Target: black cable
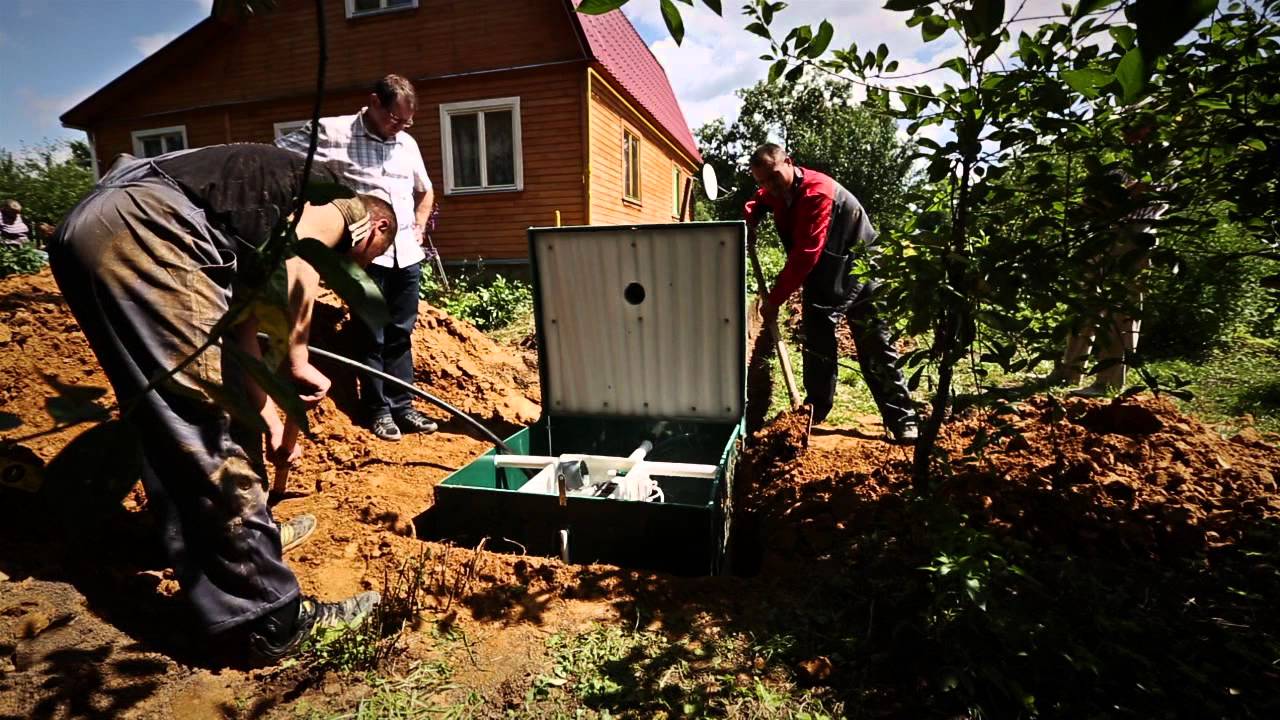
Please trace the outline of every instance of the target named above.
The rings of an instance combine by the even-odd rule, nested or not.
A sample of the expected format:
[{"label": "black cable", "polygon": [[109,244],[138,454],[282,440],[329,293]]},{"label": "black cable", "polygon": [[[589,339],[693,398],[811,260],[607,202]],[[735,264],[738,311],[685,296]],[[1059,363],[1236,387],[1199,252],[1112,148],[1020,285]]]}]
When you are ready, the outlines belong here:
[{"label": "black cable", "polygon": [[458,418],[471,426],[488,438],[505,454],[518,454],[500,438],[477,420],[438,397],[424,391],[412,384],[353,360],[340,355],[308,345],[309,351],[318,356],[366,373],[398,386]]},{"label": "black cable", "polygon": [[[499,437],[474,418],[458,409],[440,398],[424,391],[410,383],[351,359],[313,346],[308,346],[309,351],[320,357],[334,361],[396,385],[425,400],[468,424],[490,440],[505,454],[518,454]],[[258,333],[258,337],[269,341],[269,337],[264,333]]]}]

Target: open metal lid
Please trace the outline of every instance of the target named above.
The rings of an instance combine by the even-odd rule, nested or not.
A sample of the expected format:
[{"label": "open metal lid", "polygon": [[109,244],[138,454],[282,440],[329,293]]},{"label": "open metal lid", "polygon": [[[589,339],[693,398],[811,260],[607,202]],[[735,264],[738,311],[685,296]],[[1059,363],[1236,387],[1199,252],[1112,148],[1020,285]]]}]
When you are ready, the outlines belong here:
[{"label": "open metal lid", "polygon": [[530,229],[530,254],[533,265],[536,318],[544,412],[553,415],[591,415],[738,422],[744,413],[746,350],[745,225],[740,221],[636,226],[598,226]]}]

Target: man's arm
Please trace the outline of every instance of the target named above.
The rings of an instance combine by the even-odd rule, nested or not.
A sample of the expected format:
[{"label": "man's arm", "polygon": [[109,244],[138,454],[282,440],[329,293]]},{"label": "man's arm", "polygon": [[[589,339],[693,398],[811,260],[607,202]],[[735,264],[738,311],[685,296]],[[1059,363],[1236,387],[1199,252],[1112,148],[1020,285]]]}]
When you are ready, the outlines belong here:
[{"label": "man's arm", "polygon": [[427,172],[420,151],[415,142],[410,146],[414,160],[414,213],[415,217],[414,222],[415,238],[421,244],[425,243],[427,227],[429,223],[434,202],[433,185]]},{"label": "man's arm", "polygon": [[820,259],[830,228],[833,205],[833,200],[829,195],[806,195],[796,200],[795,209],[797,230],[793,238],[786,262],[766,300],[768,304],[775,308],[779,306],[801,287]]}]

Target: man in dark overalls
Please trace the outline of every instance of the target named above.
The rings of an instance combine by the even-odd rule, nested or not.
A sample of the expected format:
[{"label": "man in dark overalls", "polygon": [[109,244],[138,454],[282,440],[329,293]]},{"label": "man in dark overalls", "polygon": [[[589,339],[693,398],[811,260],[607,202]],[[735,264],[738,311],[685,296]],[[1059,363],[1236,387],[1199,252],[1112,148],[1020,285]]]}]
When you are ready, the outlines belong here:
[{"label": "man in dark overalls", "polygon": [[878,284],[874,278],[856,278],[853,273],[858,254],[874,261],[877,233],[856,197],[826,174],[797,166],[781,147],[771,143],[760,146],[750,158],[750,170],[759,188],[745,206],[750,242],[754,245],[757,225],[769,211],[787,252],[787,260],[771,291],[761,301],[761,312],[768,323],[776,319],[779,306],[803,286],[802,326],[804,335],[803,372],[807,403],[813,407],[813,422],[822,422],[832,409],[837,381],[837,324],[843,320],[849,322],[863,375],[888,431],[900,442],[913,442],[918,435],[917,415],[897,365],[898,356],[885,325],[873,311],[871,300]]},{"label": "man in dark overalls", "polygon": [[[244,144],[189,150],[149,159],[123,158],[68,215],[48,245],[51,267],[61,290],[115,390],[120,406],[143,440],[144,481],[149,507],[157,511],[168,553],[200,625],[231,648],[270,661],[296,651],[312,630],[359,623],[378,600],[377,593],[364,593],[334,604],[301,597],[296,577],[281,559],[283,550],[315,526],[277,525],[268,509],[262,434],[234,420],[205,389],[222,385],[253,403],[267,425],[267,452],[274,462],[297,454],[296,447],[286,447],[284,425],[273,402],[214,345],[167,382],[142,394],[150,379],[178,365],[199,348],[240,291],[250,249],[264,244],[277,224],[290,218],[299,193],[303,158],[271,146]],[[389,204],[371,195],[305,206],[297,228],[298,237],[311,237],[364,264],[387,248],[397,224]],[[330,381],[309,362],[306,344],[319,275],[299,258],[287,260],[292,343],[283,366],[305,401],[315,404],[326,394]],[[260,358],[256,318],[250,316],[223,339]],[[312,180],[336,183],[341,177],[328,166],[316,164]]]}]

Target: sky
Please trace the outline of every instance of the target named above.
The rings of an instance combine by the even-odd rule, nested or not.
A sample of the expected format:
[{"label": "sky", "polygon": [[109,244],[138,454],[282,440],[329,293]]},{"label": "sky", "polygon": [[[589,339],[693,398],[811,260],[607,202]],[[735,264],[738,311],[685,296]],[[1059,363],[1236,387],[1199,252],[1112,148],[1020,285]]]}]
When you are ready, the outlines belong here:
[{"label": "sky", "polygon": [[[46,141],[84,138],[83,133],[60,127],[58,116],[207,15],[212,0],[0,0],[0,148],[18,152]],[[733,92],[765,78],[768,65],[757,57],[768,50],[766,41],[741,29],[749,22],[737,12],[738,2],[724,2],[725,17],[718,17],[699,2],[693,7],[682,4],[687,34],[680,47],[669,37],[661,18],[658,0],[630,0],[625,11],[665,68],[689,124],[695,128],[717,117],[734,118],[739,104]],[[924,45],[917,29],[905,27],[906,14],[882,10],[882,0],[795,0],[776,17],[773,27],[783,33],[793,25],[829,19],[836,29],[833,48],[856,42],[864,52],[884,41],[900,64],[899,74],[932,68],[956,46],[942,39]],[[1060,0],[1026,0],[1022,18],[1062,12]],[[943,81],[950,71],[940,71],[911,82]],[[1018,27],[1033,30],[1035,21]],[[1019,3],[1009,2],[1010,14]]]}]

